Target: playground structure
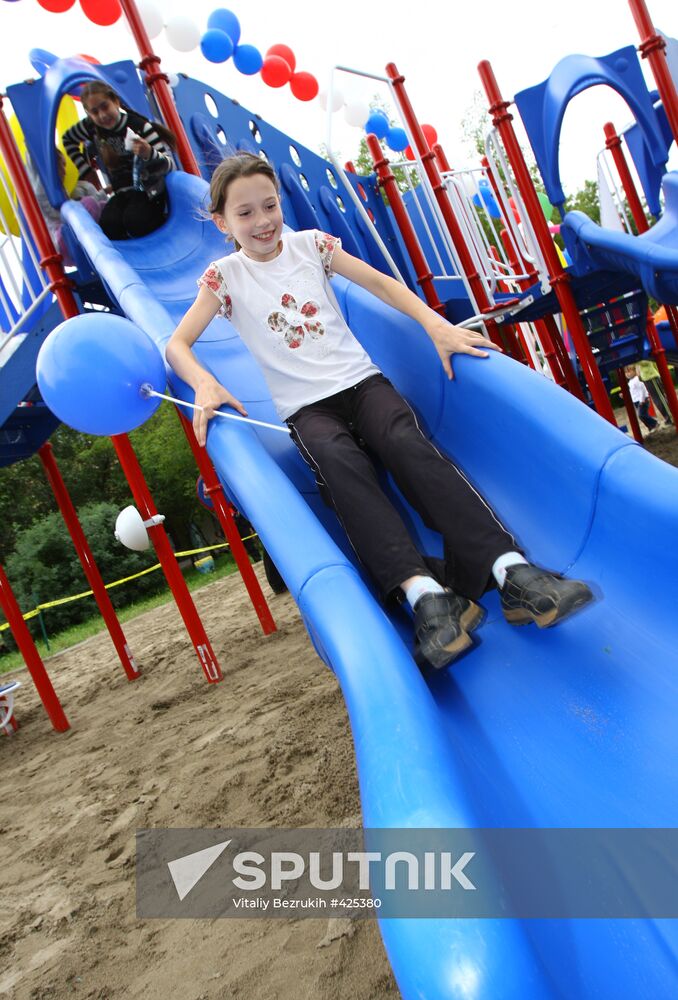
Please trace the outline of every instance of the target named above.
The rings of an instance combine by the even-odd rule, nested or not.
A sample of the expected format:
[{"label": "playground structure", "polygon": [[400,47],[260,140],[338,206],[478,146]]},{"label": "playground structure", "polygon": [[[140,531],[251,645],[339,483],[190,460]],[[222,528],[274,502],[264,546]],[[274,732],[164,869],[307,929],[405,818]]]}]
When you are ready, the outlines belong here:
[{"label": "playground structure", "polygon": [[[30,230],[22,229],[24,311],[3,291],[3,309],[13,320],[13,353],[0,372],[19,392],[4,419],[3,462],[17,460],[44,446],[55,425],[31,382],[38,346],[59,320],[93,304],[129,317],[162,347],[194,295],[195,277],[223,248],[218,232],[194,213],[224,143],[264,153],[279,169],[287,224],[332,230],[350,251],[402,278],[455,321],[480,322],[511,354],[479,364],[457,358],[458,380],[450,387],[416,325],[339,278],[334,287],[352,328],[382,369],[417,407],[432,438],[450,451],[524,543],[545,564],[597,582],[604,598],[584,615],[547,635],[506,627],[495,594],[487,595],[488,622],[472,657],[426,683],[412,663],[410,624],[403,614],[386,619],[295,450],[281,433],[213,421],[206,454],[195,448],[212,501],[224,496],[216,476],[255,527],[297,602],[315,647],[342,685],[354,736],[365,827],[674,826],[678,787],[672,761],[675,745],[675,580],[665,541],[676,533],[678,476],[610,426],[609,375],[651,351],[664,375],[666,350],[676,350],[670,320],[659,338],[646,324],[648,283],[660,281],[670,317],[678,299],[670,270],[678,256],[671,246],[672,176],[666,178],[666,217],[641,236],[601,234],[577,217],[563,220],[574,267],[564,270],[514,135],[507,107],[487,63],[480,67],[494,119],[485,165],[468,180],[449,169],[441,148],[429,149],[395,65],[385,74],[409,135],[420,182],[401,199],[380,144],[370,139],[377,174],[366,178],[323,160],[233,101],[194,80],[181,78],[169,110],[146,33],[124,1],[165,120],[180,135],[183,171],[169,176],[170,216],[162,230],[139,241],[111,244],[77,202],[61,205],[76,266],[66,280],[46,234],[6,121],[0,117],[1,150]],[[381,930],[403,997],[669,996],[675,988],[676,931],[669,921],[444,921],[388,920]],[[70,58],[53,64],[39,82],[10,87],[8,93],[50,198],[63,202],[51,143],[59,100],[84,79],[103,76],[139,110],[154,114],[131,62],[99,68]],[[217,320],[196,347],[201,361],[227,382],[257,420],[276,422],[266,387],[227,321]],[[624,59],[631,77],[621,79],[645,143],[639,154],[653,169],[638,170],[651,213],[659,213],[658,186],[666,145],[634,70],[633,47],[596,67],[598,83],[608,83]],[[570,62],[535,93],[517,96],[518,109],[555,100],[556,113],[534,119],[557,124],[584,70]],[[526,122],[550,202],[560,204],[556,138],[544,136]],[[38,685],[45,684],[24,622],[0,570],[1,603]],[[123,434],[114,440],[144,521],[157,513]],[[424,550],[438,555],[440,544],[388,484]],[[495,240],[488,238],[472,199],[489,206],[488,185],[500,211]],[[220,678],[198,631],[194,642],[209,681]],[[172,554],[160,525],[149,530],[172,576]],[[645,52],[662,56],[651,25],[642,23]],[[677,99],[665,79],[661,96],[668,123]],[[168,371],[172,394],[192,402],[192,392]],[[647,578],[657,582],[652,592],[636,585]],[[380,196],[378,178],[389,196],[388,209]],[[537,372],[546,361],[554,381]],[[569,349],[557,313],[565,316]],[[628,537],[642,523],[646,537]],[[55,714],[55,729],[68,724]]]}]

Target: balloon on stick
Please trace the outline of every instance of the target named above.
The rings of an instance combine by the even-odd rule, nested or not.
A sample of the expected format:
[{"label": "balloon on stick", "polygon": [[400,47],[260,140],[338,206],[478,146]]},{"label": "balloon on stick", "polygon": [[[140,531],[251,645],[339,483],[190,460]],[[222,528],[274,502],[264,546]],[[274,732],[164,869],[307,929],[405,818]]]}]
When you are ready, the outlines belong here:
[{"label": "balloon on stick", "polygon": [[227,9],[220,8],[212,12],[209,16],[207,24],[208,29],[214,29],[221,30],[230,37],[234,45],[237,46],[241,35],[241,29],[239,21],[237,17],[234,13]]},{"label": "balloon on stick", "polygon": [[311,101],[316,97],[319,91],[319,85],[317,80],[311,73],[303,72],[294,73],[290,81],[290,88],[293,94],[298,100],[305,101]]},{"label": "balloon on stick", "polygon": [[164,362],[156,345],[145,333],[127,319],[109,314],[86,313],[64,321],[51,332],[40,349],[36,366],[38,386],[46,404],[59,419],[80,432],[98,435],[110,435],[129,432],[153,415],[160,401],[142,394],[142,386],[148,383],[162,391],[166,381]]},{"label": "balloon on stick", "polygon": [[243,44],[236,47],[233,57],[233,61],[237,70],[244,75],[255,75],[261,70],[263,63],[263,59],[261,53],[255,46],[247,44]]}]

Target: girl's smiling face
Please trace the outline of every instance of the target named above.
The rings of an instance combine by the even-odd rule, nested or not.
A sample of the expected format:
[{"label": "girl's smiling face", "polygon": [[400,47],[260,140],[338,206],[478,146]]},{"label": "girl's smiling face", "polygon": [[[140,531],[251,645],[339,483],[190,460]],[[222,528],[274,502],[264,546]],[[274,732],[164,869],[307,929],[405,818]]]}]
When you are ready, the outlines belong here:
[{"label": "girl's smiling face", "polygon": [[114,99],[105,92],[96,92],[83,100],[83,106],[87,114],[94,122],[98,126],[107,129],[114,128],[118,122],[121,114],[120,107],[120,100]]},{"label": "girl's smiling face", "polygon": [[283,221],[282,211],[277,190],[269,177],[256,173],[249,176],[235,178],[228,186],[223,214],[213,216],[218,228],[236,241],[247,256],[256,261],[265,261],[273,259],[279,255]]}]

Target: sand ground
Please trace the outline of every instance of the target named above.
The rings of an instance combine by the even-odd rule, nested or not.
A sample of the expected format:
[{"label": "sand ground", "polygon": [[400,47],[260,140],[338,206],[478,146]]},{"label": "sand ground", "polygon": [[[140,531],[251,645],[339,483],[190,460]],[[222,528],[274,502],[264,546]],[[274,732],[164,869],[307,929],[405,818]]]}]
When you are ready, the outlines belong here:
[{"label": "sand ground", "polygon": [[137,827],[360,826],[361,815],[351,739],[342,697],[334,677],[314,653],[295,606],[287,594],[269,599],[279,632],[264,638],[237,574],[197,592],[195,600],[226,678],[218,685],[208,685],[173,603],[126,623],[125,634],[144,675],[136,682],[127,682],[106,633],[45,661],[72,728],[67,734],[54,734],[25,670],[14,675],[24,681],[15,706],[22,727],[13,738],[0,737],[1,800],[0,805],[0,995],[21,1000],[179,997],[183,1000],[376,1000],[399,997],[374,920],[232,919],[205,921],[139,921],[135,915],[134,849]]},{"label": "sand ground", "polygon": [[[145,998],[193,1000],[374,1000],[399,997],[374,921],[237,919],[214,921],[137,921],[135,914],[134,847],[137,827],[358,826],[360,805],[348,722],[338,684],[313,651],[293,602],[286,594],[275,598],[264,584],[279,631],[264,638],[237,574],[196,593],[196,602],[226,677],[220,685],[207,685],[174,604],[149,612],[124,626],[128,641],[144,675],[128,684],[105,632],[47,660],[47,668],[73,728],[65,735],[54,734],[25,671],[15,674],[25,682],[16,699],[21,729],[13,738],[0,737],[0,995],[16,1000]],[[678,438],[670,427],[646,438],[647,449],[678,466]]]}]

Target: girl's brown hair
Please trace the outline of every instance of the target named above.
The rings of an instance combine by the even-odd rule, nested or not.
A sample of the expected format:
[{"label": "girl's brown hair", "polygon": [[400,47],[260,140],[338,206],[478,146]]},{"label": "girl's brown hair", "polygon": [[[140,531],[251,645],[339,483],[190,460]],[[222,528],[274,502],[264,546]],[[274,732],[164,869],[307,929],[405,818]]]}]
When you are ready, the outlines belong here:
[{"label": "girl's brown hair", "polygon": [[[111,87],[103,81],[94,80],[84,84],[81,88],[79,95],[86,112],[87,110],[85,103],[89,98],[98,94],[118,103],[122,111],[128,113],[133,110],[126,107],[122,101],[119,94]],[[151,125],[160,137],[171,149],[176,150],[177,142],[174,133],[155,120],[149,120]],[[95,123],[96,132],[104,137],[105,133],[101,132]]]},{"label": "girl's brown hair", "polygon": [[[211,215],[217,214],[222,215],[226,204],[228,189],[232,182],[242,177],[250,177],[257,174],[267,177],[272,183],[277,193],[280,191],[279,182],[274,169],[268,161],[248,152],[239,152],[221,161],[213,173],[210,183],[210,199],[207,211]],[[233,240],[236,250],[240,249],[238,242]]]}]

